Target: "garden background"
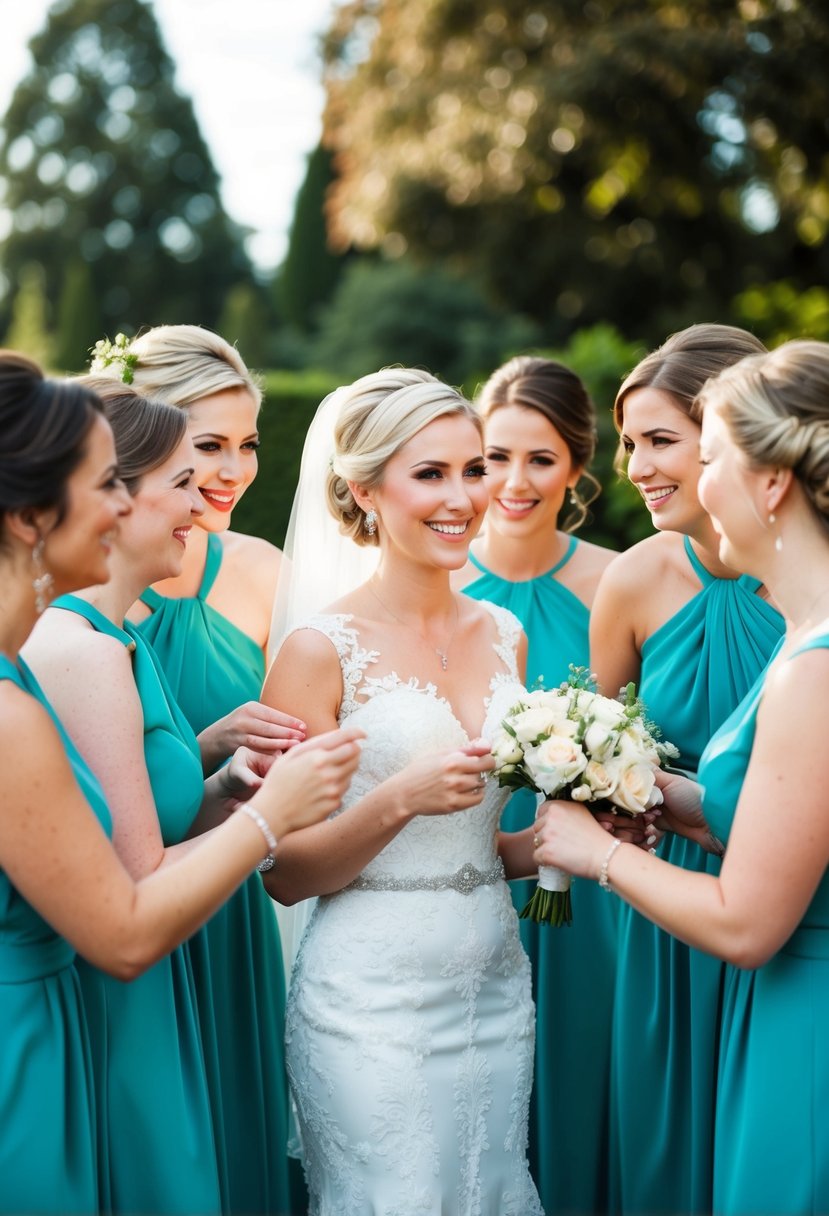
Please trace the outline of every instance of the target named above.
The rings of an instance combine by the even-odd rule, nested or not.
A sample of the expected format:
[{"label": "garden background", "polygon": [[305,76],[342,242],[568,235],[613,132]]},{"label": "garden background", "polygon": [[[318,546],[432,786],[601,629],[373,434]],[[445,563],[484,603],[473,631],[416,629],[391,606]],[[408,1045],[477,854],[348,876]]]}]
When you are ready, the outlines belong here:
[{"label": "garden background", "polygon": [[325,99],[322,143],[309,151],[284,261],[272,276],[254,268],[245,250],[245,232],[225,214],[217,172],[188,97],[180,91],[150,0],[57,0],[31,46],[34,67],[16,87],[0,132],[0,336],[60,372],[81,371],[97,338],[161,323],[192,322],[219,329],[262,374],[265,389],[259,478],[234,515],[234,527],[282,541],[305,431],[319,401],[331,388],[390,362],[424,366],[471,394],[503,359],[526,350],[562,359],[587,381],[599,414],[599,452],[594,469],[606,488],[583,535],[622,548],[651,529],[637,496],[611,471],[616,444],[609,411],[620,380],[645,350],[696,320],[729,322],[749,327],[770,345],[800,334],[829,340],[829,55],[829,8],[819,0],[362,0],[335,4],[318,52]]}]

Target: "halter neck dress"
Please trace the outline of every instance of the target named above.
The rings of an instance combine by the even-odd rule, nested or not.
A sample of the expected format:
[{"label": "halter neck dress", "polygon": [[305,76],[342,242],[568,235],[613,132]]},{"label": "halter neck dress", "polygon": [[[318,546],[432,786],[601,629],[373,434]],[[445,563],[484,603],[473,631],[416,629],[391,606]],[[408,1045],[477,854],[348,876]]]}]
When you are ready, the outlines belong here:
[{"label": "halter neck dress", "polygon": [[[723,963],[684,945],[621,902],[620,906],[616,990],[611,1059],[611,1209],[636,1216],[711,1212],[712,1196],[715,1087]],[[702,588],[643,644],[640,691],[650,717],[681,753],[676,765],[695,772],[707,742],[745,696],[768,663],[785,628],[781,615],[757,593],[761,584],[747,575],[732,579],[716,578],[705,569],[685,536],[684,550]],[[667,833],[658,847],[659,856],[686,869],[717,873],[720,860],[684,838]]]},{"label": "halter neck dress", "polygon": [[[99,1148],[112,1213],[217,1214],[221,1207],[216,1152],[189,943],[183,943],[134,980],[126,984],[82,960],[78,965],[90,1029],[99,1113]],[[119,641],[133,653],[133,672],[144,715],[144,754],[164,845],[176,844],[185,838],[203,797],[203,779],[197,741],[173,699],[153,651],[128,622],[121,629],[95,607],[77,596],[65,595],[54,601],[52,607],[80,615],[98,632]]]},{"label": "halter neck dress", "polygon": [[[98,1180],[95,1091],[88,1027],[73,946],[55,932],[0,869],[0,1151],[0,1213],[87,1214],[97,1211],[102,1201]],[[85,799],[107,835],[111,834],[111,821],[102,790],[69,739],[28,667],[0,655],[0,680],[9,681],[44,705],[54,722]]]},{"label": "halter neck dress", "polygon": [[[617,904],[593,883],[576,883],[572,889],[573,925],[560,931],[525,920],[519,922],[522,941],[531,961],[537,1017],[535,1075],[530,1112],[529,1160],[544,1208],[549,1214],[598,1212],[607,1208],[607,1180],[610,1040],[615,968]],[[486,569],[471,553],[469,558],[482,575],[464,589],[468,595],[507,607],[518,617],[528,638],[527,688],[540,679],[551,689],[567,678],[570,665],[589,665],[589,610],[557,577],[576,552],[578,540],[572,535],[560,561],[545,573],[525,581],[509,581]],[[513,831],[527,827],[535,817],[536,797],[521,790],[509,800],[501,819],[502,830]],[[534,880],[511,883],[514,902],[520,912],[535,887]]]},{"label": "halter neck dress", "polygon": [[[258,875],[254,873],[208,923],[191,953],[208,1067],[208,1077],[217,1131],[223,1150],[226,1207],[232,1213],[290,1213],[298,1178],[295,1166],[289,1181],[288,1140],[288,1088],[284,1062],[285,982],[279,933],[273,905]],[[175,698],[196,734],[249,700],[259,700],[265,672],[263,653],[257,643],[206,602],[222,564],[223,546],[219,536],[209,534],[204,575],[196,597],[168,598],[148,588],[140,598],[152,611],[136,628],[157,654]]]}]

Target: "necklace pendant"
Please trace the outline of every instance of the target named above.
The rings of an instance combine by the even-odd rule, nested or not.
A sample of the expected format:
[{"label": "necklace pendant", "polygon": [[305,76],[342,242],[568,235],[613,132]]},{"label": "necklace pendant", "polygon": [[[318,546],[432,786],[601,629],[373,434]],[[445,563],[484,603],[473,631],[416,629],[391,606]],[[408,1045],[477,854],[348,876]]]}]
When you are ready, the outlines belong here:
[{"label": "necklace pendant", "polygon": [[435,653],[439,656],[441,664],[442,670],[446,671],[448,667],[448,661],[447,654],[443,651],[439,649],[435,648]]}]

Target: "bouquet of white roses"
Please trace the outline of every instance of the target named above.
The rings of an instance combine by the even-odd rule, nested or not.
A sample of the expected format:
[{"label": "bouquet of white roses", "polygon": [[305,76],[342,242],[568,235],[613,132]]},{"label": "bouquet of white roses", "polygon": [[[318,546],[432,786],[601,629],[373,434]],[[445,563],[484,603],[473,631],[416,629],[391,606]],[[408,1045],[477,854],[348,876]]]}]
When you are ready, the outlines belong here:
[{"label": "bouquet of white roses", "polygon": [[[598,694],[587,669],[570,666],[570,679],[557,688],[529,691],[508,713],[492,746],[498,785],[512,789],[527,788],[546,797],[589,803],[604,802],[633,817],[661,803],[661,792],[655,783],[655,771],[679,753],[672,744],[659,740],[656,728],[649,723],[633,684],[628,684],[621,702]],[[572,923],[569,874],[554,867],[541,866],[537,889],[520,916],[556,926]]]}]

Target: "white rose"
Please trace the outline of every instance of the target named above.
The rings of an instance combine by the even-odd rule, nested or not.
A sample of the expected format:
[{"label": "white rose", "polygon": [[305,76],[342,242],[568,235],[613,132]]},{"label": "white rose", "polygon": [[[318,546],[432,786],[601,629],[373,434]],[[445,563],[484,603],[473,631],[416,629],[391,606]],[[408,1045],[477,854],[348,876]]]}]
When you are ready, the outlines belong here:
[{"label": "white rose", "polygon": [[605,761],[589,760],[583,775],[583,780],[591,792],[591,798],[595,800],[610,798],[617,786],[621,773],[621,766],[617,760],[612,757]]},{"label": "white rose", "polygon": [[609,800],[630,814],[640,814],[661,801],[661,793],[655,783],[655,770],[648,762],[638,762],[622,767],[616,787]]},{"label": "white rose", "polygon": [[584,771],[587,761],[581,747],[570,738],[555,735],[543,741],[536,747],[528,748],[525,754],[525,764],[534,782],[543,793],[552,796],[571,783]]},{"label": "white rose", "polygon": [[519,742],[523,744],[533,744],[552,730],[556,724],[556,718],[549,709],[542,707],[530,707],[511,718],[510,723]]},{"label": "white rose", "polygon": [[584,748],[591,757],[599,762],[609,759],[613,754],[619,739],[619,731],[600,721],[593,721],[587,728],[584,735]]},{"label": "white rose", "polygon": [[529,695],[528,706],[543,708],[549,711],[558,719],[566,717],[570,707],[569,698],[557,690],[540,690]]},{"label": "white rose", "polygon": [[497,737],[492,746],[492,751],[495,761],[496,769],[500,769],[505,765],[515,765],[522,759],[523,751],[514,738],[506,731],[502,731]]}]

